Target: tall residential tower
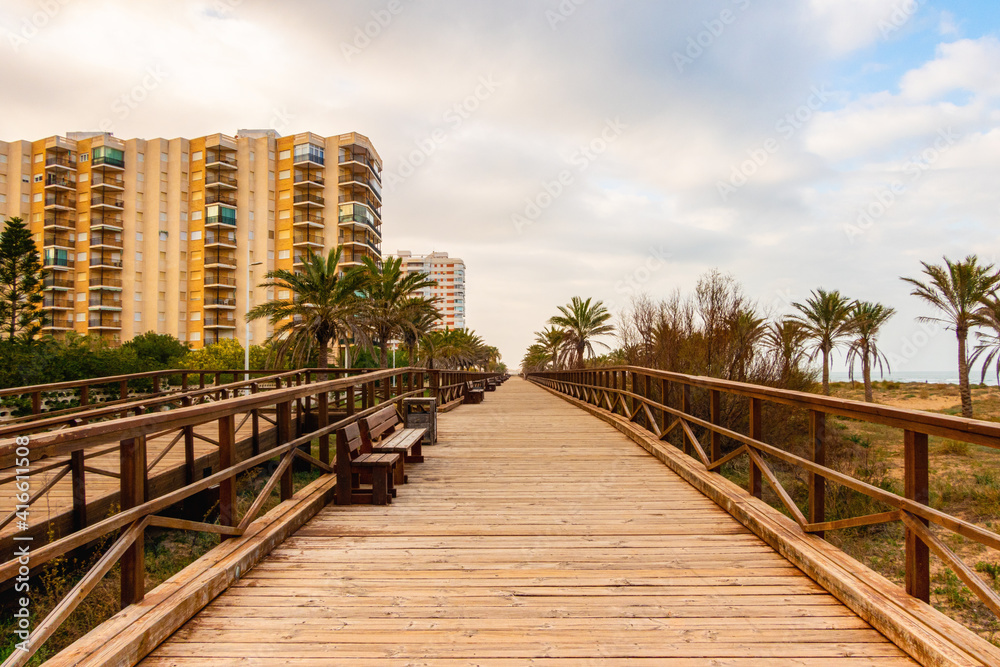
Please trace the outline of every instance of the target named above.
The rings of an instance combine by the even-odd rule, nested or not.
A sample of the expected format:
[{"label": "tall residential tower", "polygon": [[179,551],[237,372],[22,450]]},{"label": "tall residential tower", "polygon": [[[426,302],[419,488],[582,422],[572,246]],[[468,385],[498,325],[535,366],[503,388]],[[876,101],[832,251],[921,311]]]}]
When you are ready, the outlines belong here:
[{"label": "tall residential tower", "polygon": [[422,297],[438,297],[437,309],[442,312],[442,318],[435,323],[435,330],[466,328],[465,264],[463,260],[456,258],[450,258],[446,252],[433,252],[427,255],[414,255],[409,251],[401,250],[394,256],[401,259],[401,270],[407,274],[418,273],[423,274],[437,282],[437,287],[422,289]]},{"label": "tall residential tower", "polygon": [[240,130],[236,137],[217,134],[191,139],[120,139],[106,133],[75,133],[33,141],[0,142],[0,220],[18,216],[28,222],[47,269],[44,298],[49,332],[97,333],[116,343],[148,331],[171,334],[197,347],[233,337],[261,344],[271,328],[263,319],[246,326],[244,316],[249,307],[271,298],[289,297],[256,287],[269,269],[294,269],[309,250],[323,253],[343,244],[342,267],[360,264],[363,257],[381,259],[381,159],[368,138],[356,133],[327,137],[306,133],[283,137],[270,130]]}]

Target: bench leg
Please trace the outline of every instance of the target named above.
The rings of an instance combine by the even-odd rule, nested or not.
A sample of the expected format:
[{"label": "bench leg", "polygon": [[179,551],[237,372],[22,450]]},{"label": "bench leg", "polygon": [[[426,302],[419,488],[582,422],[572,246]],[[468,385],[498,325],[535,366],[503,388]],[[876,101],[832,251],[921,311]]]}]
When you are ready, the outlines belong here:
[{"label": "bench leg", "polygon": [[391,482],[390,471],[388,468],[378,468],[372,470],[372,504],[377,505],[388,505],[391,501],[390,494],[390,486]]},{"label": "bench leg", "polygon": [[406,455],[405,460],[408,463],[421,463],[425,460],[422,454],[422,443],[418,441],[416,445],[412,449],[412,454]]},{"label": "bench leg", "polygon": [[407,482],[407,478],[405,472],[405,466],[403,457],[398,461],[400,462],[393,466],[394,470],[393,475],[395,486],[401,486]]}]

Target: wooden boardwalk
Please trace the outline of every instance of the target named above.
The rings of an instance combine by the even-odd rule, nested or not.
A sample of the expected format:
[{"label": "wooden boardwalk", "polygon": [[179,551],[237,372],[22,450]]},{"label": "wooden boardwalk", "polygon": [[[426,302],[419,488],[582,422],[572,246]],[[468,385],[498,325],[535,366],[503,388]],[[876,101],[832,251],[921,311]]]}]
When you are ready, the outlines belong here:
[{"label": "wooden boardwalk", "polygon": [[478,406],[464,406],[440,418],[440,444],[424,449],[428,461],[408,468],[410,480],[391,506],[329,506],[145,659],[143,665],[504,665],[529,663],[576,665],[912,665],[910,658],[704,496],[610,426],[538,388],[514,378]]}]

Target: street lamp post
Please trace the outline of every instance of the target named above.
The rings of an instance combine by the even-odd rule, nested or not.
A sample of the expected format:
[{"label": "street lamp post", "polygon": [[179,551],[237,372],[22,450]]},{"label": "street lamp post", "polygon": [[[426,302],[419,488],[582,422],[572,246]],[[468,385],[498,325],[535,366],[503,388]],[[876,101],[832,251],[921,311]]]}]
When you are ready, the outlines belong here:
[{"label": "street lamp post", "polygon": [[[253,286],[252,281],[252,267],[262,264],[264,262],[249,262],[249,243],[248,246],[247,269],[246,278],[247,276],[247,295],[246,312],[249,313],[251,306]],[[250,358],[250,323],[247,319],[245,326],[245,356],[244,360],[245,364],[245,382],[249,382]]]}]

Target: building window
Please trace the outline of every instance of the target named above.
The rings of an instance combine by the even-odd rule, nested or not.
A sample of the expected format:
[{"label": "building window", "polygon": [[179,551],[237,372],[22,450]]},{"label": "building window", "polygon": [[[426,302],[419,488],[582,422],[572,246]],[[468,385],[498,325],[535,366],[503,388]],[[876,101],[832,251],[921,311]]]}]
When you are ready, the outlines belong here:
[{"label": "building window", "polygon": [[81,153],[79,156],[78,161],[81,162],[85,162],[89,161],[89,153]]},{"label": "building window", "polygon": [[320,164],[325,164],[325,153],[323,148],[309,144],[301,144],[294,147],[294,162],[299,162],[308,160]]},{"label": "building window", "polygon": [[94,166],[108,164],[113,166],[124,167],[124,153],[120,150],[105,146],[101,146],[93,149],[93,158],[92,162]]},{"label": "building window", "polygon": [[288,250],[280,250],[278,253],[278,259],[288,259],[290,256],[290,251]]},{"label": "building window", "polygon": [[[291,157],[291,151],[289,150],[282,150],[279,154],[279,160],[283,160],[287,159]],[[273,158],[273,153],[271,156],[272,160]]]}]

